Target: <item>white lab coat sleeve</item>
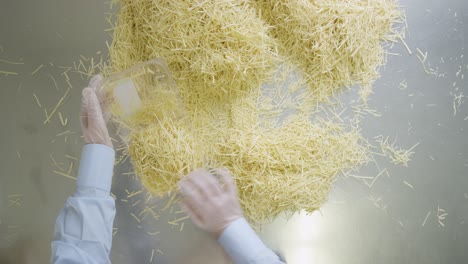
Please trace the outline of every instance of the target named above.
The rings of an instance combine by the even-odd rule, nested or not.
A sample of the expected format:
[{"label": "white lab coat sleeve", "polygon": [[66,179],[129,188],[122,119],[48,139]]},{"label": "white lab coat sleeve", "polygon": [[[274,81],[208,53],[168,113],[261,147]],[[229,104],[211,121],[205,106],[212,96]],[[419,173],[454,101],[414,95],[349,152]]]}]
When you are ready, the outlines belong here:
[{"label": "white lab coat sleeve", "polygon": [[255,232],[244,218],[240,218],[232,223],[223,231],[218,240],[218,243],[223,247],[225,251],[231,258],[235,264],[284,264],[275,253],[265,246]]},{"label": "white lab coat sleeve", "polygon": [[66,264],[85,263],[89,264],[106,263],[110,263],[110,252],[112,241],[112,230],[115,213],[115,201],[110,195],[110,191],[113,172],[115,153],[113,149],[104,145],[94,144],[88,144],[83,147],[79,170],[77,180],[77,189],[73,196],[68,198],[56,221],[54,231],[54,239],[52,243],[52,251],[51,262],[55,264]]}]

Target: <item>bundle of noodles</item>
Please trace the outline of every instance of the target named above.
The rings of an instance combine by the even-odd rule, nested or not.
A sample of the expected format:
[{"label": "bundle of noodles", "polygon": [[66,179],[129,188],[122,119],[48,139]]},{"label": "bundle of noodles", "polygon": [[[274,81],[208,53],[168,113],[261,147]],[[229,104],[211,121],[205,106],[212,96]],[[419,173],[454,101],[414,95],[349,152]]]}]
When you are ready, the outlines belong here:
[{"label": "bundle of noodles", "polygon": [[362,143],[363,139],[356,131],[346,132],[343,126],[329,122],[312,124],[307,120],[294,120],[283,126],[270,131],[264,131],[260,128],[234,130],[230,139],[221,146],[215,160],[221,165],[229,169],[236,177],[240,199],[245,215],[253,224],[258,225],[271,221],[282,212],[296,213],[303,210],[310,213],[318,209],[326,201],[330,187],[334,180],[337,173],[348,169],[355,168],[367,160],[366,154],[367,150]]},{"label": "bundle of noodles", "polygon": [[247,97],[233,102],[231,113],[232,126],[223,140],[214,143],[217,149],[211,151],[211,162],[217,166],[223,166],[227,168],[235,175],[242,207],[246,216],[252,224],[259,226],[272,220],[282,212],[294,213],[302,211],[311,212],[318,209],[326,201],[330,187],[337,174],[347,170],[356,168],[368,161],[368,145],[356,129],[347,129],[345,125],[323,120],[318,118],[312,123],[306,115],[297,115],[286,118],[281,126],[271,127],[266,127],[259,125],[258,112],[255,108],[256,103],[254,98]]},{"label": "bundle of noodles", "polygon": [[253,4],[258,10],[259,15],[268,23],[273,26],[271,33],[274,38],[278,40],[281,54],[288,57],[302,72],[303,77],[307,79],[309,88],[315,100],[320,101],[325,100],[334,94],[343,87],[358,84],[363,86],[362,95],[365,101],[370,92],[370,85],[378,76],[377,68],[385,62],[385,53],[381,42],[387,40],[393,40],[399,35],[391,27],[402,17],[395,0],[390,0],[254,0]]},{"label": "bundle of noodles", "polygon": [[239,188],[240,200],[247,218],[257,225],[267,222],[282,212],[314,211],[325,201],[330,187],[337,173],[359,166],[368,159],[367,145],[356,129],[347,130],[345,125],[321,120],[310,121],[309,113],[299,111],[281,124],[263,125],[261,117],[279,116],[270,107],[276,100],[263,99],[258,87],[269,80],[277,65],[283,61],[278,58],[277,47],[289,60],[288,64],[296,65],[308,81],[308,94],[315,100],[283,99],[278,97],[282,109],[303,104],[310,109],[319,101],[326,99],[341,87],[357,83],[368,85],[377,77],[376,67],[384,61],[384,52],[379,43],[391,32],[391,24],[400,16],[392,0],[336,0],[310,1],[184,0],[140,1],[122,1],[110,53],[111,65],[110,72],[118,71],[155,57],[165,58],[177,84],[190,122],[185,119],[168,115],[165,102],[148,96],[143,102],[143,109],[127,124],[130,131],[128,150],[136,173],[140,176],[145,186],[154,194],[161,196],[177,190],[177,181],[191,169],[208,165],[212,167],[224,166],[231,170]]},{"label": "bundle of noodles", "polygon": [[139,176],[144,186],[157,196],[162,196],[177,190],[177,182],[185,175],[189,172],[202,165],[198,159],[196,147],[196,139],[191,131],[182,120],[175,122],[169,118],[162,118],[151,124],[132,133],[130,137],[131,144],[129,150],[135,172]]},{"label": "bundle of noodles", "polygon": [[164,0],[158,1],[141,0],[137,1],[120,1],[120,13],[114,31],[114,40],[110,50],[111,72],[119,71],[130,67],[137,63],[157,57],[165,58],[184,99],[188,103],[188,107],[202,103],[224,101],[250,89],[258,89],[261,84],[274,71],[278,58],[275,41],[268,35],[269,28],[256,14],[256,10],[249,5],[249,1],[243,0],[220,0],[216,1],[186,0]]}]

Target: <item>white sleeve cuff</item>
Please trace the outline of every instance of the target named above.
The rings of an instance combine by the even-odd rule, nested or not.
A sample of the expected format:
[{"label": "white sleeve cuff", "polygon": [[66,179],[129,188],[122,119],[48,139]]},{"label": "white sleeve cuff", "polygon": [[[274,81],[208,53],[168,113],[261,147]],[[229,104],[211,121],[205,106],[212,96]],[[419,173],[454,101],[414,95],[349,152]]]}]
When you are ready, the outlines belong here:
[{"label": "white sleeve cuff", "polygon": [[235,221],[228,226],[222,233],[218,240],[219,244],[223,247],[226,252],[236,264],[243,263],[252,263],[262,255],[265,251],[265,250],[269,251],[260,239],[255,232],[244,218],[240,218]]},{"label": "white sleeve cuff", "polygon": [[88,144],[83,147],[80,163],[77,182],[77,187],[88,187],[100,189],[107,192],[110,192],[111,187],[114,163],[115,153],[113,149],[105,145],[97,144]]}]

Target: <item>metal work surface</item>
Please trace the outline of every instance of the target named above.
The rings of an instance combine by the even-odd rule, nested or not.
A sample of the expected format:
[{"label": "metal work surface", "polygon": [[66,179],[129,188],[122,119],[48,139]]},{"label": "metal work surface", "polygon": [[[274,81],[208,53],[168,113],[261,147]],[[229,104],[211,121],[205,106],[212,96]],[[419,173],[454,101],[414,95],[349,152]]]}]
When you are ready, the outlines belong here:
[{"label": "metal work surface", "polygon": [[[285,256],[288,263],[468,263],[468,107],[459,96],[468,94],[468,54],[465,39],[468,35],[468,2],[461,0],[434,1],[418,0],[401,2],[407,15],[409,34],[406,41],[413,54],[409,54],[400,42],[390,51],[401,55],[388,57],[388,63],[380,70],[382,77],[375,83],[369,106],[381,113],[381,117],[367,115],[362,125],[362,132],[367,139],[382,134],[396,140],[397,145],[408,148],[419,142],[408,167],[393,165],[386,159],[379,160],[379,167],[388,169],[389,175],[381,175],[370,187],[354,177],[339,177],[331,191],[329,200],[320,211],[310,215],[296,215],[289,220],[281,218],[264,228],[260,234],[268,245]],[[106,41],[111,41],[104,13],[110,12],[106,4],[91,0],[71,1],[48,0],[40,1],[2,1],[0,8],[0,70],[18,73],[9,75],[0,74],[0,136],[1,140],[0,161],[0,263],[48,263],[54,222],[67,197],[73,193],[76,182],[53,172],[59,166],[76,175],[81,147],[78,115],[82,88],[88,83],[75,74],[71,79],[70,97],[60,109],[63,119],[68,118],[66,126],[62,126],[57,113],[49,123],[44,124],[45,116],[32,94],[36,94],[43,107],[52,110],[68,88],[61,66],[69,66],[83,56],[107,56]],[[222,250],[213,239],[195,228],[188,219],[172,224],[167,223],[184,216],[172,207],[159,212],[159,220],[150,216],[138,220],[132,216],[144,210],[145,193],[132,194],[142,188],[135,176],[127,173],[131,169],[127,162],[115,170],[112,192],[116,195],[117,212],[111,258],[113,263],[149,263],[152,254],[154,263],[229,263]],[[417,48],[428,55],[424,66],[437,70],[437,74],[427,74],[417,56]],[[369,164],[355,174],[376,176],[377,169]],[[146,204],[155,204],[158,211],[164,208],[164,201],[150,201]]]}]

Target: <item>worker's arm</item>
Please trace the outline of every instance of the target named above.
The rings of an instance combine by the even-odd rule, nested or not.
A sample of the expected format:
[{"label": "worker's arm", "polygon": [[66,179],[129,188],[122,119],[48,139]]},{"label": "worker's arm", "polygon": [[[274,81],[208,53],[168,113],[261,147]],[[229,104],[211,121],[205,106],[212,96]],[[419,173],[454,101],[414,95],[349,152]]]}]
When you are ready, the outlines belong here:
[{"label": "worker's arm", "polygon": [[109,195],[112,175],[112,170],[114,163],[114,150],[108,146],[96,144],[88,144],[83,147],[77,183],[77,188],[73,196],[68,198],[57,219],[55,224],[54,235],[54,240],[52,243],[52,263],[110,263],[109,255],[112,242],[112,229],[115,213],[115,203],[113,198]]},{"label": "worker's arm", "polygon": [[[110,191],[114,162],[114,152],[106,126],[106,122],[102,113],[99,100],[94,90],[90,88],[84,88],[81,112],[81,122],[83,133],[83,138],[86,144],[83,148],[77,180],[77,187],[74,195],[68,198],[55,223],[54,238],[52,245],[52,263],[92,263],[110,263],[109,255],[112,242],[112,229],[115,213],[115,201],[110,195]],[[100,77],[96,77],[90,82],[91,87],[95,86]]]},{"label": "worker's arm", "polygon": [[236,264],[246,263],[251,264],[284,264],[284,262],[280,261],[279,257],[267,247],[262,242],[255,232],[244,218],[239,218],[226,227],[218,239],[218,243],[223,247],[226,252]]},{"label": "worker's arm", "polygon": [[237,189],[234,181],[229,172],[224,169],[217,169],[213,172],[221,178],[223,185],[209,172],[205,170],[199,170],[191,173],[179,183],[180,188],[184,196],[182,205],[196,225],[200,228],[216,236],[220,245],[236,264],[285,264],[268,248],[264,244],[247,222],[243,216],[237,195]]}]

